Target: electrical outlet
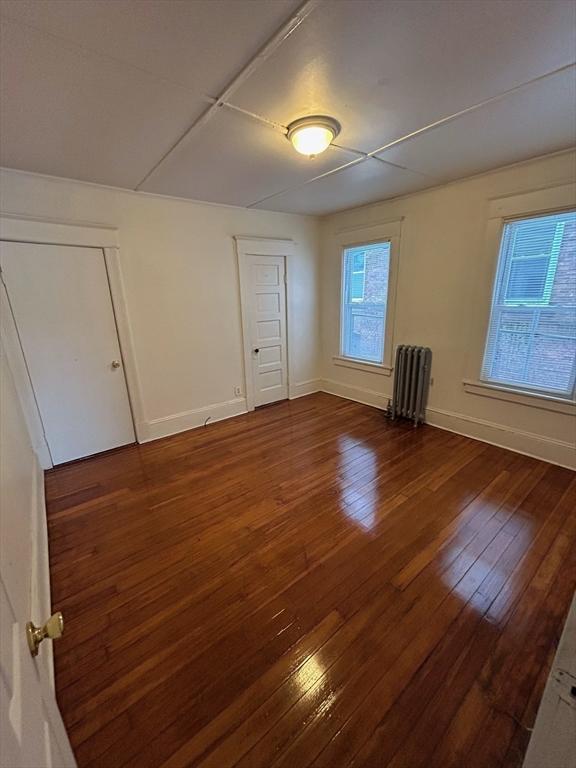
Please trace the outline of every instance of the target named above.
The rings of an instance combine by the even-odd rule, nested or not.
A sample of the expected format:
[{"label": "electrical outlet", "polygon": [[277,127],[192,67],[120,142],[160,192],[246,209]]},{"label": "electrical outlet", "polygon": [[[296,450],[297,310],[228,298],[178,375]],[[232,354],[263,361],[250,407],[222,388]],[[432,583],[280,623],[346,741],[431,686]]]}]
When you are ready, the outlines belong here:
[{"label": "electrical outlet", "polygon": [[238,397],[242,396],[242,390],[240,386],[235,386],[234,389],[234,394],[237,398]]}]

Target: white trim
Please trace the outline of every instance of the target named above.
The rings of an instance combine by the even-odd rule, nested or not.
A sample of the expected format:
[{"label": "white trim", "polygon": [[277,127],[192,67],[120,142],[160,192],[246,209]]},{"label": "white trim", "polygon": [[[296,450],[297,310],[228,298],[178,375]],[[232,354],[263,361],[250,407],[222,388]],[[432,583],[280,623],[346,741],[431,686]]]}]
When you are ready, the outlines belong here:
[{"label": "white trim", "polygon": [[255,399],[254,384],[252,376],[252,344],[250,336],[250,326],[247,311],[249,304],[249,293],[250,287],[247,275],[246,257],[253,255],[285,257],[285,288],[287,365],[287,387],[290,394],[292,362],[291,345],[290,341],[293,337],[291,305],[290,297],[292,261],[295,245],[294,241],[290,239],[241,236],[234,236],[237,259],[239,280],[243,351],[244,375],[247,411],[255,410]]},{"label": "white trim", "polygon": [[70,223],[70,222],[0,214],[0,239],[7,241],[100,248],[118,247],[118,229],[102,225]]},{"label": "white trim", "polygon": [[[428,406],[426,410],[426,422],[432,426],[542,460],[571,469],[576,469],[576,447],[570,443],[514,429],[492,422]],[[389,395],[369,389],[343,384],[326,378],[322,383],[321,391],[383,410],[388,406]]]},{"label": "white trim", "polygon": [[[497,275],[503,229],[507,217],[530,215],[571,208],[576,205],[576,185],[572,183],[565,183],[541,189],[494,199],[489,202],[482,259],[477,260],[476,274],[471,276],[476,287],[475,307],[468,346],[469,350],[464,381],[474,383],[479,382],[482,368],[490,319],[493,292]],[[542,398],[540,407],[535,396],[529,404],[549,410],[549,399]],[[481,394],[479,390],[473,394]]]},{"label": "white trim", "polygon": [[[340,230],[333,238],[340,255],[340,282],[338,296],[338,352],[333,356],[334,360],[346,361],[351,359],[342,355],[342,306],[344,279],[344,268],[345,250],[350,247],[382,242],[390,242],[390,253],[385,323],[383,359],[380,365],[383,373],[393,371],[394,337],[394,331],[396,316],[396,303],[402,243],[402,234],[403,218],[377,224]],[[352,361],[356,363],[371,366],[375,365],[364,361]],[[360,370],[371,370],[363,368]],[[341,362],[335,364],[345,364]]]},{"label": "white trim", "polygon": [[[0,175],[4,173],[27,177],[31,177],[62,184],[72,184],[136,196],[186,203],[208,207],[241,210],[248,210],[248,206],[213,202],[198,199],[133,189],[119,186],[108,185],[84,180],[58,176],[0,166]],[[303,216],[314,219],[320,218],[314,214],[298,214],[262,209],[277,216]],[[19,213],[4,212],[6,216],[22,217]],[[96,222],[93,226],[102,226]]]},{"label": "white trim", "polygon": [[478,260],[475,277],[474,283],[476,287],[476,300],[472,311],[473,317],[466,370],[466,380],[479,380],[481,372],[489,326],[492,303],[492,294],[497,276],[500,247],[504,225],[504,219],[488,219],[485,234],[485,243],[482,258]]},{"label": "white trim", "polygon": [[44,470],[51,468],[53,464],[41,417],[15,322],[6,286],[0,273],[0,336],[7,363],[13,377],[17,394],[23,412],[32,446],[38,460],[40,467]]},{"label": "white trim", "polygon": [[[364,224],[353,226],[344,227],[335,231],[334,234],[340,245],[347,245],[364,244],[370,241],[377,242],[382,239],[386,240],[395,237],[399,237],[401,233],[401,226],[405,217],[380,220],[374,224]],[[387,234],[382,235],[383,231]]]},{"label": "white trim", "polygon": [[576,402],[563,398],[536,392],[531,392],[524,390],[518,390],[481,381],[463,379],[463,385],[466,392],[480,396],[493,398],[522,405],[565,414],[576,415]]},{"label": "white trim", "polygon": [[[329,224],[331,219],[347,214],[355,214],[361,211],[367,211],[385,204],[409,199],[422,194],[433,193],[439,189],[448,188],[466,182],[472,182],[478,179],[503,172],[512,169],[556,157],[571,154],[576,151],[576,145],[557,151],[539,155],[469,175],[446,181],[441,181],[431,186],[422,188],[411,192],[382,198],[376,201],[366,203],[344,209],[321,214],[318,218]],[[566,183],[571,182],[571,175],[567,173],[565,179]]]},{"label": "white trim", "polygon": [[44,426],[26,363],[8,294],[5,283],[0,273],[0,337],[4,354],[13,378],[16,389],[34,452],[42,469],[49,469],[53,466],[50,451],[44,430]]},{"label": "white trim", "polygon": [[[570,154],[575,152],[576,146],[539,155],[470,175],[461,177],[448,181],[441,181],[430,187],[425,187],[412,192],[382,198],[378,200],[323,214],[297,214],[263,208],[259,209],[250,208],[253,204],[246,206],[212,202],[191,198],[138,190],[83,180],[0,166],[0,174],[5,173],[28,177],[32,177],[63,184],[72,184],[123,193],[130,195],[168,200],[210,207],[246,210],[262,210],[277,216],[302,216],[327,222],[332,218],[346,214],[378,207],[385,203],[407,199],[423,194],[434,192],[441,188],[449,187],[502,172],[552,158]],[[566,183],[570,182],[571,176],[567,174]],[[4,215],[21,215],[8,213]]]},{"label": "white trim", "polygon": [[321,391],[340,397],[364,404],[372,406],[385,411],[392,396],[372,389],[349,385],[330,379],[325,379],[320,383],[322,384]]},{"label": "white trim", "polygon": [[180,433],[184,431],[204,426],[208,423],[212,423],[243,414],[247,412],[246,399],[242,397],[226,401],[147,421],[142,426],[142,437],[141,442],[147,442]]},{"label": "white trim", "polygon": [[318,378],[296,383],[289,386],[289,399],[291,400],[315,393],[321,390],[322,380]]},{"label": "white trim", "polygon": [[250,236],[235,235],[234,239],[237,244],[241,245],[243,252],[251,255],[274,256],[284,256],[293,255],[294,241],[289,238],[278,238]]},{"label": "white trim", "polygon": [[469,416],[435,408],[427,408],[427,423],[436,427],[510,450],[571,469],[576,469],[576,447],[570,443],[515,429],[506,426]]},{"label": "white trim", "polygon": [[[529,216],[533,214],[544,214],[549,211],[561,210],[567,208],[576,203],[576,182],[528,191],[530,192],[509,195],[504,197],[494,198],[489,201],[488,216],[492,218],[505,219],[520,216]],[[572,203],[566,201],[573,201]]]},{"label": "white trim", "polygon": [[340,355],[335,355],[332,359],[335,365],[354,369],[376,374],[390,376],[393,370],[392,366],[376,363],[372,363],[347,357]]},{"label": "white trim", "polygon": [[[96,248],[101,252],[104,259],[117,332],[123,361],[123,368],[131,411],[132,420],[136,439],[141,443],[144,433],[145,416],[131,328],[123,284],[118,243],[119,238],[117,229],[103,225],[89,224],[73,224],[68,222],[0,214],[0,240],[6,241]],[[44,469],[46,461],[41,455],[40,459]]]},{"label": "white trim", "polygon": [[123,279],[120,263],[120,253],[118,247],[107,247],[103,249],[109,285],[122,359],[132,417],[137,441],[141,443],[145,432],[145,412],[143,402],[142,391],[135,352],[135,348],[129,314],[125,294]]}]

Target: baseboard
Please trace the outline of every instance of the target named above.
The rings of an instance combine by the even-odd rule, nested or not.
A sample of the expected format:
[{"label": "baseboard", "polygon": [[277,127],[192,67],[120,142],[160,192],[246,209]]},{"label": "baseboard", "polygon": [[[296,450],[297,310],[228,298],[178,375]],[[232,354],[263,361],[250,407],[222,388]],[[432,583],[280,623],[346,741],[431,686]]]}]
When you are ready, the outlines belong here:
[{"label": "baseboard", "polygon": [[[179,433],[187,430],[196,428],[205,425],[207,418],[211,423],[247,413],[246,399],[242,397],[160,418],[139,423],[137,430],[140,444]],[[289,398],[294,399],[320,391],[322,382],[319,378],[303,381],[289,386]]]},{"label": "baseboard", "polygon": [[320,385],[319,389],[324,392],[348,399],[384,410],[387,408],[390,395],[381,393],[374,390],[343,384],[334,380],[328,379],[320,380]]},{"label": "baseboard", "polygon": [[524,431],[514,430],[508,427],[492,422],[435,408],[427,408],[427,422],[434,426],[526,455],[571,469],[576,469],[576,448],[570,443]]},{"label": "baseboard", "polygon": [[226,401],[145,422],[139,425],[140,443],[148,442],[160,438],[169,436],[205,425],[207,421],[211,423],[243,414],[247,411],[245,398],[241,397]]},{"label": "baseboard", "polygon": [[[576,448],[570,443],[523,431],[515,430],[505,426],[466,415],[435,408],[426,408],[426,422],[433,426],[487,443],[571,469],[576,469]],[[389,395],[369,389],[347,385],[331,380],[321,380],[321,391],[385,410],[389,399]]]},{"label": "baseboard", "polygon": [[[426,419],[429,424],[436,427],[571,469],[576,469],[576,448],[570,443],[511,428],[496,423],[432,407],[427,409]],[[139,424],[140,442],[146,442],[205,425],[206,421],[215,422],[243,414],[247,411],[245,397],[230,400]],[[321,391],[384,410],[387,406],[390,395],[370,389],[349,385],[329,379],[313,379],[291,385],[288,396],[293,399]]]},{"label": "baseboard", "polygon": [[289,399],[294,399],[318,392],[322,389],[322,379],[313,379],[289,385]]}]

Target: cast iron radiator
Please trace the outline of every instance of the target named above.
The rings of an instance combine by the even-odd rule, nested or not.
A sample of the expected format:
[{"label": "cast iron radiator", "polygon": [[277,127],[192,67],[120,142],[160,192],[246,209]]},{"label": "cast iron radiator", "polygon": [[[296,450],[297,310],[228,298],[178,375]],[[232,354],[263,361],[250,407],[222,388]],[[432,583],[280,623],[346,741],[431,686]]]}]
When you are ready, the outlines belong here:
[{"label": "cast iron radiator", "polygon": [[426,404],[430,380],[430,376],[432,353],[428,347],[401,345],[397,348],[395,361],[393,399],[388,408],[388,413],[391,418],[403,417],[413,420],[415,426],[424,421]]}]

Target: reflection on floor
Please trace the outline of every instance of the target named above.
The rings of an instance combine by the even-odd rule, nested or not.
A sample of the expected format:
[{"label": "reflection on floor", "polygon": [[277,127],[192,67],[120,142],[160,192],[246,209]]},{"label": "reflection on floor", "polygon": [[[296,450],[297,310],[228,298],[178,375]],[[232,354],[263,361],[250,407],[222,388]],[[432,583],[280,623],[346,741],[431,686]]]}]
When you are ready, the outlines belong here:
[{"label": "reflection on floor", "polygon": [[153,443],[128,448],[53,471],[47,475],[53,604],[66,615],[66,635],[55,645],[58,697],[80,766],[159,768],[244,766],[248,768],[373,766],[403,768],[520,766],[554,649],[576,584],[576,475],[570,471],[433,428],[390,423],[375,409],[320,393]]}]

